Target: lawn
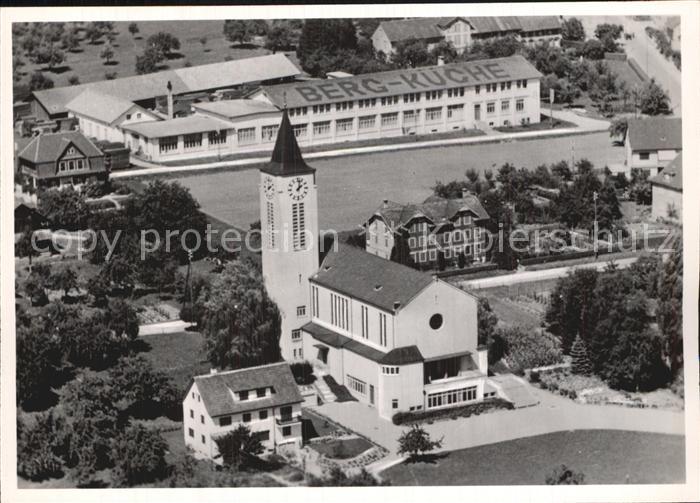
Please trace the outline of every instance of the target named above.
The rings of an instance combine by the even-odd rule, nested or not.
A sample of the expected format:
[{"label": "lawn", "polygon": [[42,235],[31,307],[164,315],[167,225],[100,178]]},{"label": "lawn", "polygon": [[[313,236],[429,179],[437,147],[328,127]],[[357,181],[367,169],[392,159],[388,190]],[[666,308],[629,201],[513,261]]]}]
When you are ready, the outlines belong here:
[{"label": "lawn", "polygon": [[[385,198],[401,203],[420,202],[433,193],[431,188],[438,179],[444,182],[463,178],[467,167],[479,170],[496,169],[506,162],[531,169],[542,163],[551,163],[563,159],[571,159],[573,147],[575,158],[587,158],[596,166],[623,162],[624,148],[613,145],[607,132],[570,137],[514,142],[454,146],[349,156],[339,158],[314,160],[309,163],[317,169],[319,220],[320,229],[335,229],[339,231],[355,229],[369,217]],[[259,219],[259,172],[256,168],[208,173],[198,173],[176,178],[183,185],[189,187],[205,212],[240,228],[247,229],[250,223]]]},{"label": "lawn", "polygon": [[150,360],[156,369],[166,372],[173,380],[173,384],[183,391],[193,376],[208,373],[211,365],[206,361],[206,356],[203,350],[203,337],[200,333],[188,331],[170,334],[162,334],[150,335],[139,338],[139,342],[144,356]]},{"label": "lawn", "polygon": [[[165,62],[164,66],[171,69],[184,67],[188,63],[194,66],[224,61],[227,56],[234,60],[267,54],[270,52],[256,45],[234,46],[223,37],[223,20],[201,21],[173,21],[161,20],[137,22],[140,32],[136,37],[132,37],[128,30],[129,22],[114,22],[117,35],[113,46],[115,54],[114,60],[108,66],[99,56],[104,47],[104,39],[97,44],[93,45],[84,40],[80,43],[80,52],[66,52],[66,62],[52,71],[45,70],[45,74],[53,80],[56,87],[67,86],[69,77],[76,75],[82,83],[104,80],[107,72],[117,72],[117,78],[135,75],[136,56],[142,53],[149,36],[162,31],[170,33],[180,40],[181,46],[175,57]],[[24,74],[20,83],[26,84],[32,72],[44,66],[31,63],[24,55],[25,65],[19,70]],[[207,38],[206,46],[200,43],[202,36]]]},{"label": "lawn", "polygon": [[373,444],[366,440],[358,437],[358,438],[343,439],[324,442],[312,443],[309,447],[332,459],[350,459],[355,457],[373,447]]},{"label": "lawn", "polygon": [[624,431],[602,430],[576,430],[549,434],[493,444],[436,455],[427,462],[405,463],[389,468],[381,474],[395,486],[408,485],[541,485],[552,470],[561,464],[584,474],[586,484],[656,484],[683,483],[685,479],[684,437],[680,436]]}]

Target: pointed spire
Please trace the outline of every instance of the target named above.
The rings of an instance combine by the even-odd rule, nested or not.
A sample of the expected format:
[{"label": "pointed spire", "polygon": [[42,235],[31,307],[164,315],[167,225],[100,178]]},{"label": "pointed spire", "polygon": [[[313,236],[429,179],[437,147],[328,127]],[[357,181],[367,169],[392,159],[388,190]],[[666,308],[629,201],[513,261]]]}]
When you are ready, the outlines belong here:
[{"label": "pointed spire", "polygon": [[284,109],[275,145],[270,162],[261,168],[261,171],[278,176],[290,176],[316,172],[315,169],[307,165],[303,158],[299,147],[286,109]]}]

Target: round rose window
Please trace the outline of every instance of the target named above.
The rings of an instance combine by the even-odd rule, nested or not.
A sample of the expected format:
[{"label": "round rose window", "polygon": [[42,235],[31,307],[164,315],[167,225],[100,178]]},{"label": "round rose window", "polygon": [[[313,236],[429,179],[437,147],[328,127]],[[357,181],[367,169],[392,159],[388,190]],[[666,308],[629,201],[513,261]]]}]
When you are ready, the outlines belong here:
[{"label": "round rose window", "polygon": [[441,314],[433,314],[429,320],[429,324],[432,329],[436,330],[440,328],[442,328],[441,327],[443,323],[443,318]]}]

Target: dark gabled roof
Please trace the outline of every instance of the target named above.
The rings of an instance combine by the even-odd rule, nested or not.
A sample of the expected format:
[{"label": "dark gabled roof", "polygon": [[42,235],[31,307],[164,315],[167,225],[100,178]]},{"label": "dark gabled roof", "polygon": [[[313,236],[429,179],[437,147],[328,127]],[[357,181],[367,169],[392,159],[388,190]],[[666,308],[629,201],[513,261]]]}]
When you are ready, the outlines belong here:
[{"label": "dark gabled roof", "polygon": [[376,362],[380,362],[385,357],[385,353],[353,339],[344,335],[338,333],[313,322],[309,322],[301,328],[306,332],[310,334],[315,339],[329,346],[339,349],[346,349],[361,356]]},{"label": "dark gabled roof", "polygon": [[448,222],[459,213],[466,211],[471,212],[477,220],[490,219],[488,214],[474,194],[466,194],[462,199],[447,199],[436,196],[430,196],[422,204],[402,204],[390,201],[383,203],[375,212],[373,216],[380,216],[389,227],[395,230],[406,225],[414,218],[426,218],[436,225]]},{"label": "dark gabled roof", "polygon": [[261,171],[275,176],[291,176],[314,173],[315,169],[307,165],[303,158],[288,116],[287,110],[284,109],[275,145],[270,162],[260,168]]},{"label": "dark gabled roof", "polygon": [[506,16],[496,17],[490,16],[488,17],[469,17],[468,20],[477,34],[507,32],[518,31],[522,28],[518,17],[514,16]]},{"label": "dark gabled roof", "polygon": [[401,69],[336,79],[313,80],[268,86],[263,86],[252,94],[260,92],[272,103],[281,109],[286,105],[292,108],[357,99],[397,95],[402,94],[443,89],[451,87],[473,86],[522,79],[541,78],[541,73],[520,54],[507,57],[445,64],[425,67]]},{"label": "dark gabled roof", "polygon": [[412,18],[380,22],[380,25],[387,37],[392,42],[396,42],[414,38],[421,40],[424,39],[443,38],[443,34],[438,25],[442,22],[442,18]]},{"label": "dark gabled roof", "polygon": [[424,359],[420,351],[416,345],[395,348],[388,352],[380,362],[380,363],[388,365],[402,365],[423,362]]},{"label": "dark gabled roof", "polygon": [[309,322],[301,328],[320,342],[332,347],[339,349],[345,349],[375,362],[387,365],[403,365],[422,362],[424,360],[422,355],[419,350],[415,345],[411,346],[395,348],[385,353],[359,341],[346,336],[313,322]]},{"label": "dark gabled roof", "polygon": [[682,191],[683,186],[682,175],[682,153],[680,153],[663,169],[661,173],[658,174],[649,181],[654,185],[662,186],[680,191]]},{"label": "dark gabled roof", "polygon": [[542,30],[546,30],[561,29],[561,22],[558,16],[519,16],[517,19],[523,32],[530,32]]},{"label": "dark gabled roof", "polygon": [[329,251],[325,257],[318,272],[311,277],[310,281],[357,299],[389,312],[397,311],[408,303],[434,280],[432,276],[398,263],[384,259],[358,248],[344,244],[338,244],[337,249]]},{"label": "dark gabled roof", "polygon": [[630,143],[632,150],[636,151],[653,150],[673,150],[682,148],[682,118],[667,118],[652,117],[641,119],[630,119],[628,125],[627,139]]},{"label": "dark gabled roof", "polygon": [[[208,414],[212,417],[303,402],[303,398],[300,393],[288,363],[282,362],[273,364],[198,376],[193,379],[196,384]],[[248,391],[270,386],[274,391],[270,397],[253,400],[241,401],[235,401],[231,392]]]},{"label": "dark gabled roof", "polygon": [[28,145],[19,153],[19,157],[36,164],[41,163],[55,162],[71,143],[87,157],[99,157],[104,155],[90,140],[79,132],[75,131],[64,132],[41,134],[32,139]]}]

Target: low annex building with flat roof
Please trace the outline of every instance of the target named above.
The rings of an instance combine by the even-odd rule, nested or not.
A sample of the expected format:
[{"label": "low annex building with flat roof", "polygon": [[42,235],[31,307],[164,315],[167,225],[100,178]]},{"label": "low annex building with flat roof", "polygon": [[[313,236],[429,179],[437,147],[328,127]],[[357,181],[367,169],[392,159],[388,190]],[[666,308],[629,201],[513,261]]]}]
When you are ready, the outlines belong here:
[{"label": "low annex building with flat roof", "polygon": [[276,450],[281,445],[302,445],[301,404],[304,400],[299,391],[288,363],[281,362],[272,364],[221,372],[213,371],[209,374],[194,377],[188,387],[182,403],[185,445],[191,448],[197,457],[222,462],[215,439],[228,433],[242,424],[248,426],[253,434],[257,436],[268,452]]}]

